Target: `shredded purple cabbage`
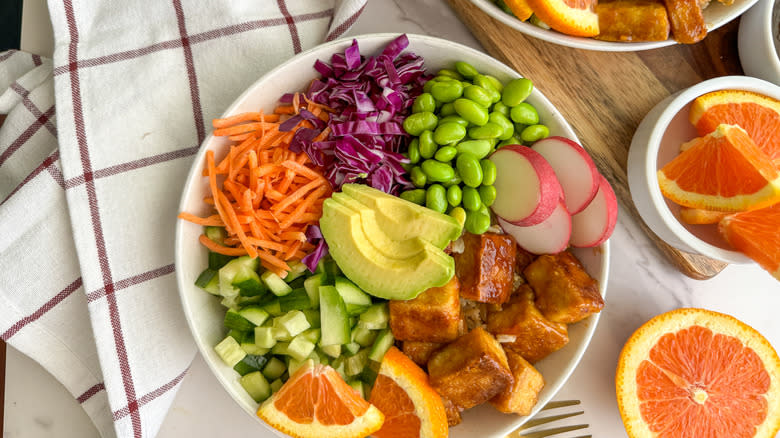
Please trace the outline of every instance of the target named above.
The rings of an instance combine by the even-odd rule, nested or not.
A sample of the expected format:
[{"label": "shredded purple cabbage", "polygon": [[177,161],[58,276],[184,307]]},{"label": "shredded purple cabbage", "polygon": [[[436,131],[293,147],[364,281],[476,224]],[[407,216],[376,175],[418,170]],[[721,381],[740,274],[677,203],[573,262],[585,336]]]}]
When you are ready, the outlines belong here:
[{"label": "shredded purple cabbage", "polygon": [[316,225],[311,225],[307,227],[305,234],[309,242],[316,245],[315,249],[304,257],[302,261],[312,273],[315,272],[318,263],[321,258],[328,254],[328,247],[319,227]]}]

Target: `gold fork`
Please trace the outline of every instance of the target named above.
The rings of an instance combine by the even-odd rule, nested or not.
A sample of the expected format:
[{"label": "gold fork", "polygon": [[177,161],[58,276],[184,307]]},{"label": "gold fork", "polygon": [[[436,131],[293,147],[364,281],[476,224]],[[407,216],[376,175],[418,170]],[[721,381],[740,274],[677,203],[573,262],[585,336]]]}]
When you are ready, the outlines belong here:
[{"label": "gold fork", "polygon": [[[546,429],[537,429],[538,426],[583,414],[585,412],[581,410],[579,411],[542,417],[536,417],[528,421],[520,427],[506,436],[505,438],[542,438],[549,437],[563,433],[587,428],[589,424],[583,424],[563,426]],[[581,404],[580,400],[551,401],[540,410],[542,411],[571,406],[575,406]],[[573,438],[592,438],[592,435],[581,435]]]}]

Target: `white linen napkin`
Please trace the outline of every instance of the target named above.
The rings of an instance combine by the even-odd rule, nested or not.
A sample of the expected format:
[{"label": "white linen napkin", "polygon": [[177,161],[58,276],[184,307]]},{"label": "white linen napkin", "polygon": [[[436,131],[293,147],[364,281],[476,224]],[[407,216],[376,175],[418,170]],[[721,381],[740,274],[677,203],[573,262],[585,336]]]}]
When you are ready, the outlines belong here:
[{"label": "white linen napkin", "polygon": [[92,419],[102,436],[155,437],[196,350],[180,308],[174,273],[173,235],[181,189],[195,152],[211,128],[210,119],[218,117],[237,96],[266,71],[302,50],[342,35],[356,21],[367,0],[234,0],[226,3],[203,0],[119,0],[96,2],[65,0],[48,2],[55,36],[54,62],[19,51],[0,52],[0,114],[9,114],[0,131],[0,273],[0,338],[40,363],[71,392]]}]

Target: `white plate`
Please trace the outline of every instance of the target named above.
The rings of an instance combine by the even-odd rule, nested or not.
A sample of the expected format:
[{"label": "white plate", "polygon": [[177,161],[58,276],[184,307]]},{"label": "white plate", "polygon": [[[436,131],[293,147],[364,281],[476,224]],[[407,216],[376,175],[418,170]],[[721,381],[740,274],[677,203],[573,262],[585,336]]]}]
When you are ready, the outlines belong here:
[{"label": "white plate", "polygon": [[[194,281],[207,264],[207,253],[197,240],[203,228],[180,219],[177,223],[175,248],[178,284],[184,312],[198,348],[216,377],[232,397],[248,414],[257,419],[259,429],[267,425],[254,415],[258,405],[248,396],[238,382],[238,374],[220,360],[212,348],[226,335],[222,325],[224,312],[217,299],[193,285]],[[282,64],[258,80],[229,107],[224,116],[261,108],[271,112],[281,94],[302,90],[318,74],[312,67],[316,59],[329,60],[332,53],[341,52],[350,45],[352,39],[348,38],[324,44],[302,53]],[[492,74],[504,82],[519,76],[515,71],[489,56],[465,46],[428,36],[408,35],[410,42],[408,50],[424,57],[427,69],[434,72],[459,60],[467,61],[483,73]],[[570,344],[536,364],[547,383],[534,410],[534,414],[555,395],[579,362],[593,334],[599,318],[598,314],[569,327]],[[501,437],[526,421],[527,417],[503,414],[486,404],[463,413],[463,422],[450,430],[451,437]],[[201,176],[207,150],[214,150],[218,159],[224,155],[228,140],[209,136],[204,142],[189,173],[182,195],[180,210],[202,215],[209,213],[209,207],[201,201],[208,192],[207,178]],[[600,282],[600,294],[605,295],[608,275],[609,246],[608,242],[599,247],[574,251],[591,275]],[[559,113],[537,89],[527,100],[538,109],[541,121],[549,127],[552,135],[560,135],[576,140],[575,134]],[[357,37],[362,54],[377,54],[397,34],[374,34]]]},{"label": "white plate", "polygon": [[[544,29],[527,22],[523,22],[500,9],[492,0],[471,0],[472,3],[494,18],[511,27],[527,35],[556,44],[575,48],[599,51],[637,51],[669,46],[678,43],[672,39],[655,42],[641,42],[627,43],[603,41],[590,38],[570,36],[553,30]],[[731,6],[725,6],[716,0],[712,0],[710,4],[704,11],[704,17],[708,31],[715,30],[737,17],[753,5],[758,0],[735,0]]]}]

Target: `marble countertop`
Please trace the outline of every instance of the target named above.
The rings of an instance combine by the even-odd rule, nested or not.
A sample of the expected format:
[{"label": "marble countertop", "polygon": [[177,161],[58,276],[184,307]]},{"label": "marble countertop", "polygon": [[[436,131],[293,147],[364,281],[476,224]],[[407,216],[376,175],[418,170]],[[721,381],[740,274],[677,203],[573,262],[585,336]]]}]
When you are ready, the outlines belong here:
[{"label": "marble countertop", "polygon": [[[615,368],[620,349],[636,328],[655,315],[678,307],[699,307],[730,314],[759,330],[775,348],[780,347],[780,318],[769,309],[780,309],[780,284],[757,266],[729,266],[712,280],[698,281],[687,278],[662,259],[661,254],[628,215],[621,214],[611,242],[611,262],[606,305],[594,337],[579,366],[557,396],[556,400],[579,399],[585,414],[572,420],[572,424],[586,423],[590,425],[586,432],[596,437],[615,438],[626,436],[620,418],[614,393]],[[4,438],[97,437],[98,433],[79,405],[55,379],[34,362],[9,346],[7,361]],[[255,437],[274,437],[272,433],[262,428],[233,401],[211,373],[202,358],[198,354],[159,433],[159,438],[224,436],[226,426],[232,435],[246,434]],[[365,10],[348,35],[378,32],[400,32],[428,34],[464,44],[482,51],[481,46],[443,0],[370,0]],[[44,0],[26,0],[22,48],[50,57],[51,44]],[[583,435],[584,431],[558,435],[563,438]]]}]

